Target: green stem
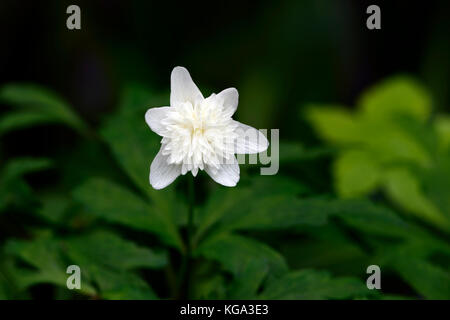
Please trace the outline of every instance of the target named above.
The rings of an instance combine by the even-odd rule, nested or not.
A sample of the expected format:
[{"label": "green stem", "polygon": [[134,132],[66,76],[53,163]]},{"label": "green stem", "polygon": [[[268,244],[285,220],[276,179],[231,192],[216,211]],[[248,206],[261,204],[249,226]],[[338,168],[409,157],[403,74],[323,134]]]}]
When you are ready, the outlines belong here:
[{"label": "green stem", "polygon": [[187,225],[186,244],[186,251],[183,257],[181,266],[180,271],[179,290],[178,294],[178,298],[187,299],[189,295],[190,285],[190,267],[192,255],[192,243],[194,231],[194,206],[195,198],[194,177],[192,176],[188,178],[188,201],[189,205],[188,210]]},{"label": "green stem", "polygon": [[192,240],[194,225],[194,209],[195,195],[194,178],[193,176],[189,178],[188,187],[188,193],[189,209],[188,213],[187,230],[187,249],[188,255],[190,255],[192,250]]}]

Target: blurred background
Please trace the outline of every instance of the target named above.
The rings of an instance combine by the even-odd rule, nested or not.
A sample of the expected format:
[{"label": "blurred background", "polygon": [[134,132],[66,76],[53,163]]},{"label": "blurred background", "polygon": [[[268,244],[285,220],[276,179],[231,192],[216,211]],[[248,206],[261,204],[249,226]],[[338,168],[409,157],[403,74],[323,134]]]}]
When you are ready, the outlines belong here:
[{"label": "blurred background", "polygon": [[[362,89],[391,74],[408,73],[418,76],[431,89],[437,108],[448,107],[449,57],[449,1],[429,1],[426,5],[404,1],[391,1],[379,2],[382,10],[382,29],[370,31],[366,27],[366,9],[371,1],[263,1],[256,3],[237,1],[216,2],[114,1],[77,1],[82,13],[82,29],[71,31],[66,28],[66,9],[71,1],[5,1],[1,3],[0,30],[4,46],[0,53],[1,83],[25,81],[38,83],[50,87],[67,99],[83,117],[94,122],[103,114],[112,110],[116,104],[120,90],[125,83],[141,82],[162,91],[168,91],[170,70],[179,64],[188,68],[196,81],[207,93],[235,85],[240,91],[239,119],[261,128],[283,127],[283,136],[298,137],[295,114],[299,106],[307,102],[337,102],[351,106]],[[258,105],[258,113],[244,106],[251,102]]]},{"label": "blurred background", "polygon": [[[149,102],[156,105],[140,105],[143,125],[145,108],[167,104],[170,90],[170,73],[174,66],[185,66],[205,96],[229,87],[237,87],[241,98],[235,119],[257,128],[279,128],[282,142],[299,148],[301,155],[280,168],[281,175],[295,177],[308,187],[307,195],[330,194],[345,198],[346,193],[337,187],[330,166],[334,158],[332,149],[323,150],[322,134],[318,133],[304,115],[309,104],[338,105],[351,112],[356,112],[359,98],[364,90],[394,75],[401,74],[416,79],[432,98],[429,114],[448,114],[450,73],[450,2],[445,0],[422,3],[407,1],[308,0],[276,1],[110,1],[32,1],[2,0],[0,4],[0,87],[15,84],[32,83],[51,90],[69,105],[75,116],[68,121],[83,132],[81,136],[66,126],[47,124],[0,132],[0,162],[3,166],[14,158],[41,157],[54,159],[57,168],[27,175],[26,182],[36,193],[30,206],[37,208],[48,203],[57,206],[49,209],[53,213],[63,204],[46,200],[59,192],[67,196],[93,172],[126,185],[136,192],[146,182],[132,186],[137,179],[129,164],[109,159],[120,156],[120,146],[112,145],[111,150],[88,139],[112,130],[104,129],[105,119],[125,114],[123,92],[130,87],[143,87],[154,96]],[[34,239],[37,230],[48,229],[57,237],[82,233],[98,226],[86,212],[77,217],[68,227],[57,227],[60,218],[40,212],[36,217],[30,209],[7,205],[7,213],[0,216],[0,245],[14,239]],[[284,239],[268,237],[267,241],[288,256],[288,265],[298,267],[322,267],[339,276],[354,267],[364,274],[359,267],[331,259],[324,262],[316,257],[300,262],[289,259],[295,256],[303,237]],[[444,279],[434,278],[442,293],[435,296],[432,284],[407,284],[392,272],[391,293],[421,297],[447,297],[449,286],[447,256],[438,263],[445,270]],[[53,287],[39,286],[25,295],[19,290],[7,297],[46,297],[69,298],[64,293],[55,293]],[[366,9],[372,3],[381,7],[381,30],[368,30]],[[66,8],[74,3],[81,8],[81,30],[68,30]],[[402,211],[405,198],[393,205],[375,189],[360,196]],[[203,207],[214,187],[202,177],[195,203]],[[125,142],[134,145],[136,140],[123,123],[118,125],[112,140],[125,135]],[[100,297],[121,298],[136,297],[127,292],[105,291],[98,278]],[[6,116],[15,100],[6,94],[1,103],[0,117]],[[119,233],[141,244],[154,241],[139,234],[129,233],[120,229]],[[426,224],[427,228],[448,246],[448,232]],[[326,248],[322,239],[319,245],[306,240],[305,255]],[[26,256],[17,253],[22,242],[7,246],[6,253],[26,260]],[[165,284],[155,283],[157,296],[168,297],[172,294]],[[446,196],[450,190],[446,183],[438,203],[448,211]],[[20,189],[8,194],[20,202],[26,192]],[[341,251],[343,259],[354,259],[352,249]],[[181,180],[176,187],[183,200],[185,182]],[[296,147],[287,152],[282,143],[281,151],[288,159]],[[176,271],[181,262],[169,252]],[[152,150],[142,166],[147,168],[152,158]],[[156,271],[150,271],[142,277],[150,280]],[[137,174],[148,180],[147,169]],[[205,293],[194,297],[210,297]]]}]

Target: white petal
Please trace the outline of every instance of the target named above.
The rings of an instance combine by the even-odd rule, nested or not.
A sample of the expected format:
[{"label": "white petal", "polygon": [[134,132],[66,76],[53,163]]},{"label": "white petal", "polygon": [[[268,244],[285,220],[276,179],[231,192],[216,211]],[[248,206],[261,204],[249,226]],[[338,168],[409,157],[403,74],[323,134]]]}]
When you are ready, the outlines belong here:
[{"label": "white petal", "polygon": [[239,97],[237,89],[233,88],[229,88],[222,91],[218,94],[217,93],[217,98],[223,100],[223,104],[224,110],[227,114],[233,115],[237,108],[238,104]]},{"label": "white petal", "polygon": [[153,188],[158,189],[163,189],[174,181],[181,173],[181,165],[171,164],[167,164],[167,156],[162,155],[161,150],[160,150],[153,161],[150,168],[150,175],[149,179],[151,184]]},{"label": "white petal", "polygon": [[175,67],[172,72],[171,77],[171,84],[170,105],[173,106],[177,103],[191,102],[193,105],[196,99],[203,99],[203,95],[193,81],[189,73],[186,68],[182,67]]},{"label": "white petal", "polygon": [[219,169],[213,168],[215,167],[209,165],[205,166],[205,171],[210,175],[212,179],[218,183],[228,187],[232,187],[236,186],[237,182],[239,181],[239,177],[240,173],[239,165],[235,157],[233,156],[234,163],[230,164],[226,163],[220,164]]},{"label": "white petal", "polygon": [[265,151],[268,147],[269,143],[266,137],[258,130],[254,128],[236,121],[233,122],[239,126],[235,130],[238,136],[235,141],[235,153],[240,154],[248,154],[259,153]]},{"label": "white petal", "polygon": [[145,120],[151,129],[153,131],[159,135],[162,136],[166,129],[164,125],[162,125],[161,121],[168,116],[167,115],[167,114],[170,109],[170,107],[157,107],[159,108],[154,108],[148,109],[145,115]]}]

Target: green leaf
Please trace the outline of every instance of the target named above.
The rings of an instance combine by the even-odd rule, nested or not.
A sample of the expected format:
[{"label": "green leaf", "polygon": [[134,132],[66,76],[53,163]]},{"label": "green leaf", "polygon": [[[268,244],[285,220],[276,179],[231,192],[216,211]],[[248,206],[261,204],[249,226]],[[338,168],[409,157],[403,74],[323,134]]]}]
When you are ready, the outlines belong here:
[{"label": "green leaf", "polygon": [[343,277],[337,278],[332,278],[328,273],[319,271],[309,270],[302,270],[289,273],[278,279],[273,279],[267,286],[260,296],[259,299],[275,299],[298,300],[306,299],[310,300],[329,299],[346,299],[364,296],[370,293],[363,281],[359,279]]},{"label": "green leaf", "polygon": [[[5,246],[5,252],[9,254],[17,257],[34,268],[32,269],[25,269],[17,266],[15,270],[14,278],[20,288],[24,289],[30,286],[41,283],[50,283],[61,286],[66,287],[66,283],[68,276],[66,273],[66,267],[60,254],[60,247],[57,241],[48,238],[38,238],[31,241],[10,240]],[[92,287],[86,284],[82,284],[80,291],[86,294],[92,294],[96,291]]]},{"label": "green leaf", "polygon": [[[370,150],[371,155],[380,163],[384,165],[411,164],[427,167],[431,165],[432,161],[429,151],[425,147],[405,126],[406,121],[402,122],[402,118],[398,118],[397,120],[392,122],[384,121],[375,122],[370,119],[364,122],[364,136],[363,145],[364,149]],[[419,132],[418,135],[425,136],[427,128],[423,132]]]},{"label": "green leaf", "polygon": [[157,235],[166,243],[179,249],[183,248],[182,241],[177,231],[176,227],[167,215],[155,207],[150,205],[133,193],[122,187],[106,180],[98,178],[92,178],[74,190],[73,194],[74,198],[85,206],[91,213],[108,221],[114,223],[118,223],[128,227],[153,233]]},{"label": "green leaf", "polygon": [[102,298],[111,299],[153,299],[157,298],[150,286],[138,276],[128,270],[140,268],[160,268],[166,265],[167,261],[167,254],[164,252],[157,253],[149,249],[141,247],[110,232],[103,231],[99,231],[94,233],[64,240],[64,252],[70,257],[71,261],[80,267],[85,277],[99,286]]},{"label": "green leaf", "polygon": [[310,147],[307,148],[300,144],[296,142],[280,142],[279,153],[279,159],[280,163],[292,163],[300,161],[312,161],[318,159],[324,158],[333,154],[334,149],[330,147],[322,147],[324,146],[310,148]]},{"label": "green leaf", "polygon": [[450,273],[448,272],[448,268],[445,270],[427,261],[425,257],[419,256],[417,254],[418,249],[413,246],[400,246],[390,248],[389,250],[383,249],[377,260],[382,264],[386,264],[392,267],[402,277],[404,281],[411,285],[418,293],[429,299],[450,299]]},{"label": "green leaf", "polygon": [[129,272],[122,272],[106,269],[103,269],[95,271],[95,278],[101,292],[101,297],[105,299],[116,300],[144,300],[157,299],[158,297],[152,289],[141,277]]},{"label": "green leaf", "polygon": [[328,218],[324,211],[318,210],[314,207],[314,202],[307,199],[300,199],[294,196],[280,194],[272,196],[266,197],[254,202],[247,213],[243,214],[239,217],[234,217],[233,221],[229,216],[224,217],[220,230],[257,230],[277,230],[290,228],[302,225],[313,225],[315,226],[325,224]]},{"label": "green leaf", "polygon": [[[388,208],[374,204],[372,202],[365,200],[336,200],[332,202],[330,216],[334,216],[341,219],[350,226],[364,233],[374,234],[379,236],[405,238],[412,236],[419,231],[403,220],[396,214]],[[324,209],[330,211],[326,206]]]},{"label": "green leaf", "polygon": [[246,270],[249,264],[253,264],[257,264],[261,270],[268,268],[272,276],[281,275],[287,271],[287,266],[282,256],[271,248],[264,244],[252,239],[241,236],[230,234],[221,234],[210,238],[202,243],[193,253],[197,256],[203,256],[207,258],[221,263],[224,269],[235,275],[238,275]]},{"label": "green leaf", "polygon": [[61,223],[72,205],[71,199],[67,196],[61,194],[53,193],[47,193],[39,195],[39,199],[42,205],[36,212],[39,216],[50,222],[55,223]]},{"label": "green leaf", "polygon": [[0,300],[6,300],[7,298],[8,297],[5,283],[0,280]]},{"label": "green leaf", "polygon": [[390,196],[392,200],[400,205],[409,212],[429,221],[438,227],[448,231],[450,230],[450,223],[434,204],[427,198],[421,189],[420,184],[416,177],[407,170],[402,168],[389,170],[385,175],[385,183],[388,195]]},{"label": "green leaf", "polygon": [[258,290],[266,277],[267,277],[269,270],[269,265],[261,265],[258,261],[254,261],[248,261],[246,265],[235,275],[229,289],[229,299],[256,299]]},{"label": "green leaf", "polygon": [[87,127],[82,121],[60,97],[44,88],[35,85],[25,84],[10,84],[3,87],[0,91],[0,100],[7,104],[20,108],[20,112],[9,114],[0,124],[0,133],[10,130],[43,123],[63,123],[72,127],[82,133],[86,133]]},{"label": "green leaf", "polygon": [[450,222],[450,153],[449,155],[441,157],[433,167],[423,171],[420,175],[420,179],[423,186],[422,190],[423,189],[426,196],[428,198],[439,208]]},{"label": "green leaf", "polygon": [[27,174],[44,170],[49,169],[52,165],[52,161],[48,159],[38,158],[16,158],[9,161],[7,165],[4,168],[1,173],[2,181],[0,182],[4,183],[23,176]]},{"label": "green leaf", "polygon": [[339,106],[319,106],[314,105],[307,108],[307,117],[321,138],[331,143],[339,144],[343,144],[359,142],[361,139],[361,130],[357,120],[350,112]]},{"label": "green leaf", "polygon": [[34,158],[16,158],[9,161],[0,172],[0,211],[9,206],[12,205],[23,208],[34,207],[36,200],[32,191],[28,184],[24,181],[23,177],[27,174],[48,169],[52,166],[52,162],[48,159]]},{"label": "green leaf", "polygon": [[419,83],[413,79],[406,76],[396,76],[380,83],[372,87],[362,95],[359,102],[364,116],[373,119],[388,119],[400,114],[411,116],[421,121],[426,121],[430,115],[431,109],[431,97],[425,88]]},{"label": "green leaf", "polygon": [[114,269],[122,270],[126,270],[138,268],[163,268],[167,263],[167,254],[164,252],[155,252],[149,249],[138,246],[132,242],[124,239],[111,232],[99,231],[91,234],[68,239],[64,241],[66,252],[76,264],[81,266],[93,264],[104,266]]},{"label": "green leaf", "polygon": [[450,145],[450,116],[446,115],[440,115],[436,117],[434,124],[438,135],[440,140],[440,145],[443,150],[447,150]]},{"label": "green leaf", "polygon": [[[308,189],[293,179],[286,178],[279,176],[260,176],[249,179],[250,184],[245,185],[246,181],[241,181],[241,186],[238,188],[227,188],[219,187],[213,192],[204,208],[198,214],[198,228],[194,242],[198,242],[211,229],[218,226],[222,230],[230,230],[234,228],[245,228],[249,226],[257,228],[278,228],[282,225],[291,224],[293,219],[304,220],[306,224],[313,219],[312,223],[316,222],[316,217],[307,216],[301,217],[292,215],[292,210],[288,210],[283,217],[277,216],[269,211],[280,204],[282,207],[274,209],[283,216],[282,209],[289,206],[285,203],[280,203],[284,200],[289,199],[295,195],[304,194]],[[265,204],[271,206],[266,208],[260,201],[267,198]],[[284,221],[288,216],[291,220]]]},{"label": "green leaf", "polygon": [[368,194],[377,188],[379,182],[381,177],[381,169],[378,164],[371,155],[364,151],[350,150],[341,153],[335,161],[333,170],[336,181],[335,182],[336,188],[339,195],[344,198],[351,197],[356,197]]},{"label": "green leaf", "polygon": [[174,220],[176,220],[175,214],[184,210],[183,203],[177,200],[174,190],[174,186],[170,186],[162,190],[155,190],[150,186],[149,179],[149,175],[150,165],[159,150],[161,137],[152,132],[146,123],[144,115],[148,108],[156,106],[161,106],[161,97],[152,93],[145,89],[139,87],[131,86],[126,89],[122,96],[118,112],[107,120],[101,128],[101,134],[111,149],[113,154],[122,168],[136,185],[145,194],[162,210],[170,217]]},{"label": "green leaf", "polygon": [[35,125],[44,124],[51,122],[54,122],[46,115],[41,113],[35,112],[11,112],[4,114],[0,120],[0,135],[15,130],[30,127]]}]

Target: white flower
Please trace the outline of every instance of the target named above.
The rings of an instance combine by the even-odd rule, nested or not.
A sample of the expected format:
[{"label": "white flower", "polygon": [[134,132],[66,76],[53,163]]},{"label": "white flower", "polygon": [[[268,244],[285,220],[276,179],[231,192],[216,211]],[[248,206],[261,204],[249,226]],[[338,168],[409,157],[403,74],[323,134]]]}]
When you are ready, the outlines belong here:
[{"label": "white flower", "polygon": [[152,130],[162,137],[160,150],[153,161],[150,168],[150,184],[156,189],[161,189],[169,185],[181,174],[183,175],[190,171],[195,177],[199,170],[205,170],[216,182],[226,186],[235,186],[239,180],[240,169],[235,154],[243,154],[258,153],[267,149],[268,142],[265,136],[258,130],[231,119],[238,106],[238,91],[234,88],[229,88],[205,98],[192,80],[188,71],[182,67],[175,67],[172,72],[171,79],[170,107],[150,108],[145,115],[145,120]]}]

